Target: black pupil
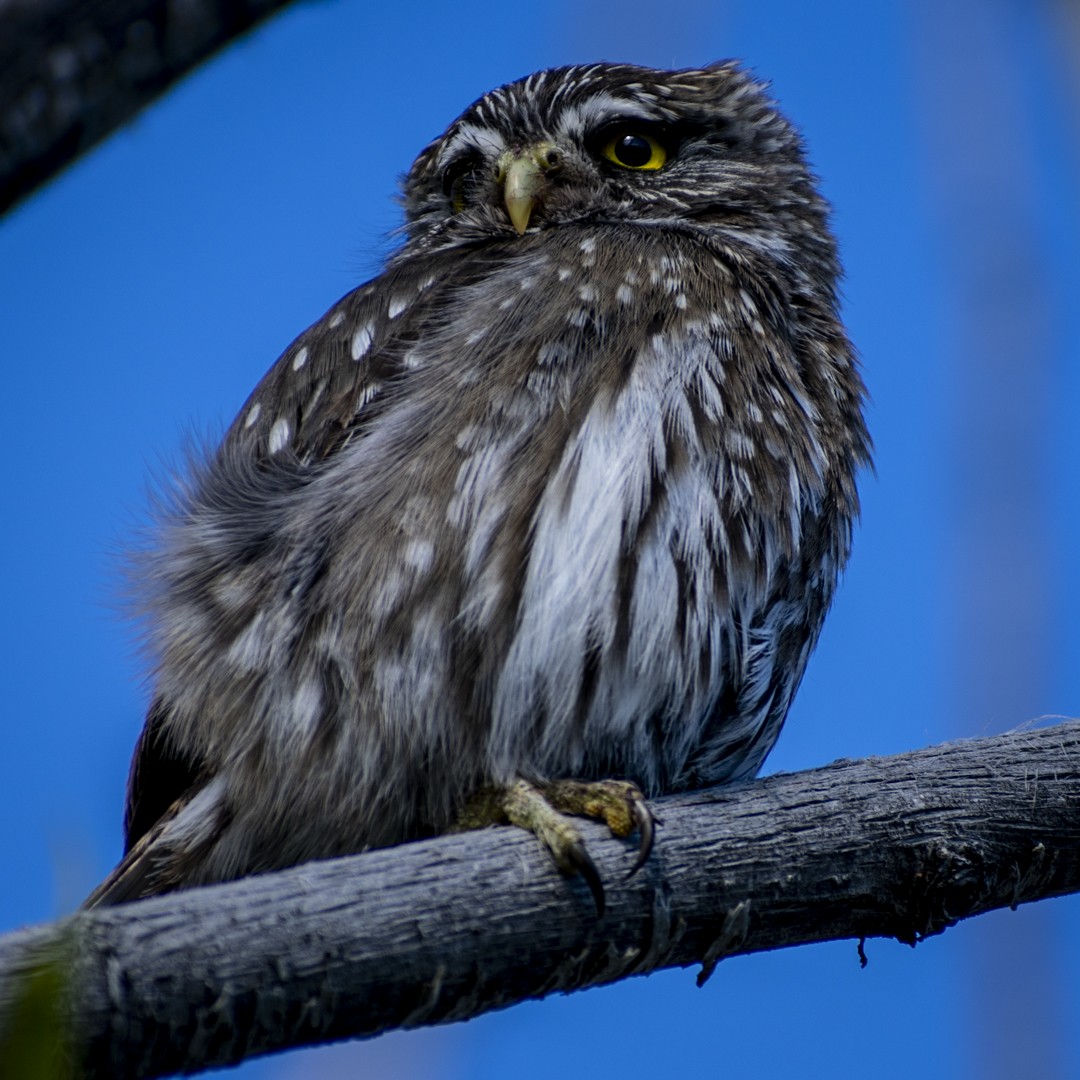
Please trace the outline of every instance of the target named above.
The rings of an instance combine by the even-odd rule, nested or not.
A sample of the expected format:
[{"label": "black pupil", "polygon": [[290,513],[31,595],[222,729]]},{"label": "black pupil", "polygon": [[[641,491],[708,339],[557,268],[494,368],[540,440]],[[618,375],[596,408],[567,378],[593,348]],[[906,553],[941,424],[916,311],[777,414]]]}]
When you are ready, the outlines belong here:
[{"label": "black pupil", "polygon": [[646,165],[652,157],[652,147],[647,139],[638,135],[625,135],[616,142],[616,156],[621,163],[630,167],[640,167]]}]

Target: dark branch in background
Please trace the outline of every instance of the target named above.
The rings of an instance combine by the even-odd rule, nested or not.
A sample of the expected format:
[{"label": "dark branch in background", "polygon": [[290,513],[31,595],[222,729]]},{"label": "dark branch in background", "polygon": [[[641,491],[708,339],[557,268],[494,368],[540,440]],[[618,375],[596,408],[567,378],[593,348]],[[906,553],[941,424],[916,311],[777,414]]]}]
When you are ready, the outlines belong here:
[{"label": "dark branch in background", "polygon": [[608,890],[608,912],[600,921],[584,882],[558,876],[532,836],[510,828],[450,836],[81,915],[52,926],[27,929],[0,939],[0,1028],[32,971],[49,970],[49,956],[59,956],[66,976],[69,1042],[87,1076],[122,1078],[195,1070],[289,1047],[467,1018],[529,998],[605,983],[665,967],[699,964],[701,982],[725,956],[840,938],[892,937],[912,944],[974,914],[1080,890],[1080,721],[1055,727],[854,762],[661,800],[654,804],[664,822],[652,858],[634,879],[623,880],[635,852],[597,826],[582,826]]},{"label": "dark branch in background", "polygon": [[0,0],[0,215],[148,104],[188,71],[291,0]]}]

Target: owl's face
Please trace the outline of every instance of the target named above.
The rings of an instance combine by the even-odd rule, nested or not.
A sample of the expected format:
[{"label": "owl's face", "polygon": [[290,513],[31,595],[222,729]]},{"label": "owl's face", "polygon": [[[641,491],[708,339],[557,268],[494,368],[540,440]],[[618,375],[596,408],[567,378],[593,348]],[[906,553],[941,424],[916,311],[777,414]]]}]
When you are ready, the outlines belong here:
[{"label": "owl's face", "polygon": [[[731,62],[699,70],[661,71],[625,65],[600,64],[543,71],[488,93],[463,113],[415,162],[404,184],[410,250],[430,250],[534,232],[565,224],[630,222],[704,230],[734,227],[744,239],[756,231],[762,243],[790,248],[803,235],[822,236],[825,211],[804,161],[799,135],[774,107],[762,86]],[[832,252],[819,250],[799,255],[831,263]]]}]

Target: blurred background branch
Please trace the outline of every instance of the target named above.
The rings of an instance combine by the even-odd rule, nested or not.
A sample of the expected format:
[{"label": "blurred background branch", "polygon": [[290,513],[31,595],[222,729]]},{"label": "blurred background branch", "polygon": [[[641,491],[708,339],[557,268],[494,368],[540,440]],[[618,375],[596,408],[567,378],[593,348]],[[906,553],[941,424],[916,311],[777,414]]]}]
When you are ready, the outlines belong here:
[{"label": "blurred background branch", "polygon": [[0,0],[0,215],[146,106],[187,72],[292,0],[4,0]]}]

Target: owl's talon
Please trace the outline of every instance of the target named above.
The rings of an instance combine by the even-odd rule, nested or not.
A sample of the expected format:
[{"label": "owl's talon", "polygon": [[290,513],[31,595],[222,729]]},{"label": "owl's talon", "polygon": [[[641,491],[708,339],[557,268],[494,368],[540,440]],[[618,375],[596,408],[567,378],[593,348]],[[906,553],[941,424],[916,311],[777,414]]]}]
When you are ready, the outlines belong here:
[{"label": "owl's talon", "polygon": [[626,876],[627,880],[638,872],[648,859],[652,851],[655,837],[655,825],[659,823],[659,819],[655,818],[649,806],[642,800],[633,800],[631,810],[633,821],[640,835],[640,842],[637,856]]},{"label": "owl's talon", "polygon": [[589,888],[595,904],[598,918],[604,917],[606,901],[603,883],[595,863],[589,854],[583,842],[579,840],[569,846],[565,852],[566,861],[571,865],[571,872],[579,873]]},{"label": "owl's talon", "polygon": [[598,917],[602,917],[606,909],[605,891],[599,871],[575,825],[565,814],[580,815],[604,821],[615,836],[628,837],[636,830],[640,836],[637,854],[627,878],[637,872],[650,856],[654,845],[656,818],[636,785],[627,781],[615,780],[592,781],[560,780],[535,783],[520,779],[504,788],[485,788],[473,794],[450,831],[459,831],[507,821],[535,834],[545,846],[560,871],[567,875],[580,874],[593,896]]},{"label": "owl's talon", "polygon": [[580,874],[592,893],[598,916],[602,916],[606,908],[605,892],[601,876],[577,829],[566,814],[581,815],[604,821],[615,836],[628,837],[636,830],[641,837],[634,864],[627,878],[644,864],[653,849],[656,820],[639,789],[632,782],[617,780],[590,781],[559,780],[534,783],[520,779],[504,788],[489,788],[475,793],[459,817],[455,829],[475,828],[501,821],[514,824],[533,832],[547,848],[559,869],[566,875]]},{"label": "owl's talon", "polygon": [[460,820],[464,827],[478,827],[497,805],[499,817],[535,834],[546,847],[559,870],[566,875],[580,874],[592,893],[599,917],[603,915],[605,908],[604,888],[599,872],[574,824],[557,809],[547,793],[525,780],[520,779],[504,789],[490,789],[474,796],[467,808],[470,812]]}]

